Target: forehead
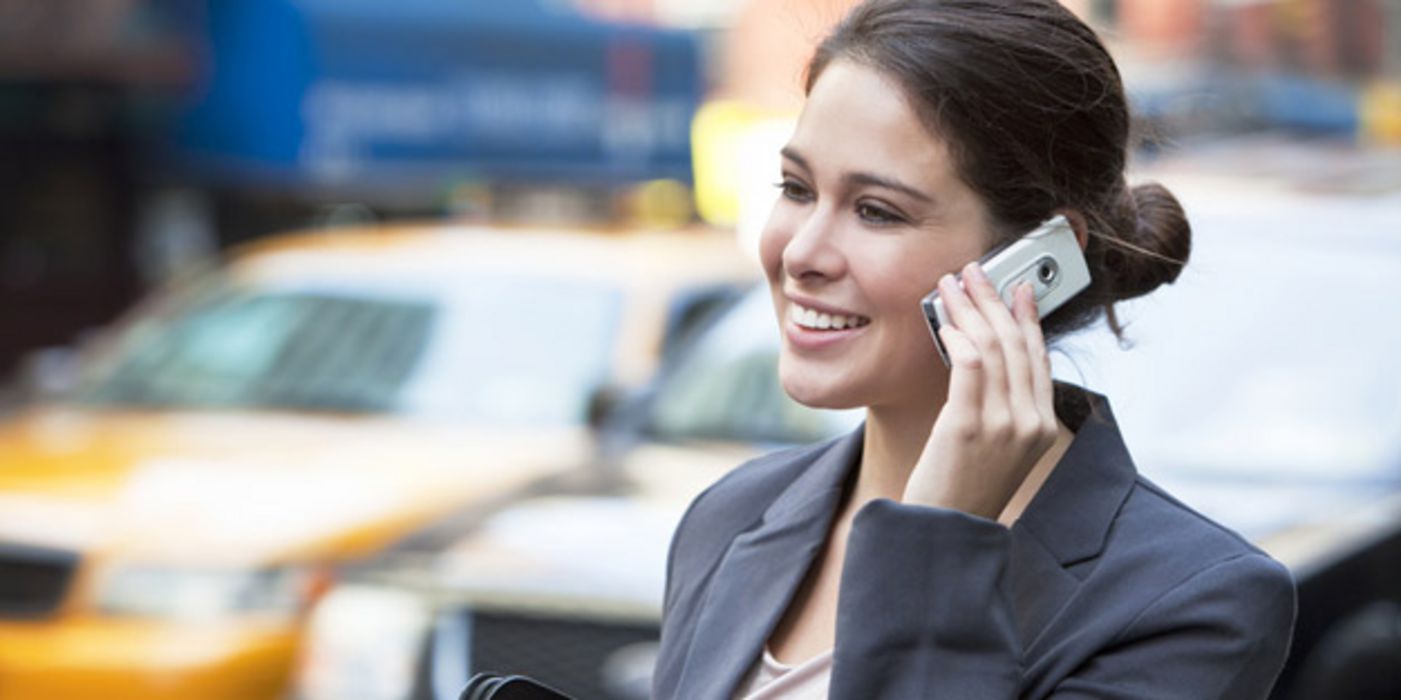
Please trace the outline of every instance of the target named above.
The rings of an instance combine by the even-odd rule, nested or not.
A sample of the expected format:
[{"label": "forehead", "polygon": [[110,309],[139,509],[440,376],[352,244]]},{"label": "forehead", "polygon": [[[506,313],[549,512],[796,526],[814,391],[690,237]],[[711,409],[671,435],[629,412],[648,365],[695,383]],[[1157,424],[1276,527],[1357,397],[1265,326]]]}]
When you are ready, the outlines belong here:
[{"label": "forehead", "polygon": [[910,184],[935,188],[947,185],[954,174],[946,143],[928,130],[896,81],[878,70],[850,60],[837,60],[827,66],[815,82],[804,107],[790,145],[820,170],[824,167],[850,171],[874,171],[883,175],[899,177]]}]

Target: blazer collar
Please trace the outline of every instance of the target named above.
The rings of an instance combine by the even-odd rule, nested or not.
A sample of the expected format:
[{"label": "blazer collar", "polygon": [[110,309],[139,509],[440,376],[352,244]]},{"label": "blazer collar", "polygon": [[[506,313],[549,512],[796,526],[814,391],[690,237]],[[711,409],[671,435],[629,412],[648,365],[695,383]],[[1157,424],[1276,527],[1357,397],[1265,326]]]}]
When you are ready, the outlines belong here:
[{"label": "blazer collar", "polygon": [[1068,449],[1012,529],[1027,531],[1048,550],[1063,567],[1095,557],[1102,551],[1111,525],[1137,478],[1137,472],[1105,396],[1071,384],[1057,383],[1060,389],[1078,393],[1089,403],[1089,414],[1080,425]]},{"label": "blazer collar", "polygon": [[837,440],[817,456],[768,507],[756,525],[734,538],[715,572],[677,688],[677,698],[730,698],[791,601],[792,597],[825,542],[840,501],[847,477],[855,472],[864,438],[864,426]]},{"label": "blazer collar", "polygon": [[860,460],[864,439],[865,426],[864,422],[854,430],[835,440],[808,465],[762,514],[760,528],[775,529],[796,521],[801,521],[820,516],[830,524],[848,479],[854,477]]},{"label": "blazer collar", "polygon": [[[1112,522],[1136,480],[1137,471],[1119,429],[1107,397],[1071,383],[1057,382],[1057,388],[1086,405],[1088,414],[1075,431],[1075,437],[1056,467],[1013,527],[1031,533],[1064,567],[1097,556],[1103,549]],[[766,510],[759,526],[762,533],[780,532],[798,523],[811,523],[814,518],[829,526],[846,482],[855,473],[864,437],[864,425],[831,445]]]}]

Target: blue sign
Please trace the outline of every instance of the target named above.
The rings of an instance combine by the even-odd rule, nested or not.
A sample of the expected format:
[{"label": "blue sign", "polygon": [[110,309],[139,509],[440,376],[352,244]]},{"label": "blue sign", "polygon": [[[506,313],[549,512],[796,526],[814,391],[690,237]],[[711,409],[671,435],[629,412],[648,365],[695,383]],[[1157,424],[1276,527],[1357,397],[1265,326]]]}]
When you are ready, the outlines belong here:
[{"label": "blue sign", "polygon": [[425,180],[467,172],[479,177],[518,180],[622,181],[657,178],[691,179],[689,125],[701,98],[698,42],[692,34],[627,25],[614,25],[551,12],[529,2],[500,0],[208,0],[205,21],[208,46],[208,69],[182,124],[181,151],[205,165],[224,171],[309,182],[365,184],[383,180]]}]

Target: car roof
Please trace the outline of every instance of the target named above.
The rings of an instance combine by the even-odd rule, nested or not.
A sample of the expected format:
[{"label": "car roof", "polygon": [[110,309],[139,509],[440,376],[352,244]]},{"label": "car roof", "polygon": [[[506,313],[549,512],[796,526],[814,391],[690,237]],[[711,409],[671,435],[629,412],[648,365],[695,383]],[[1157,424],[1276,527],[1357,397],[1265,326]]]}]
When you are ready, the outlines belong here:
[{"label": "car roof", "polygon": [[621,285],[672,286],[717,279],[743,280],[757,276],[757,266],[742,255],[734,235],[706,228],[657,231],[620,231],[443,223],[409,223],[293,233],[274,236],[240,248],[235,253],[232,268],[236,276],[267,282],[352,279],[361,281],[402,279],[438,282],[489,271],[572,279],[605,281]]}]

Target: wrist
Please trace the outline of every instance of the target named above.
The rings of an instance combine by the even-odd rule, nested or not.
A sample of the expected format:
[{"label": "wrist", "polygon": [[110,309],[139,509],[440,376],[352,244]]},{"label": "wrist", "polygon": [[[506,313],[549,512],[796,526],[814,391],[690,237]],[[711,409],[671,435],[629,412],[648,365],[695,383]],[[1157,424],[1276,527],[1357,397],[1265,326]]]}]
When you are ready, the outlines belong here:
[{"label": "wrist", "polygon": [[984,494],[957,493],[950,489],[943,489],[924,484],[918,485],[912,484],[907,486],[900,500],[904,504],[946,509],[996,521],[1005,505],[1005,500],[999,502],[998,498]]}]

